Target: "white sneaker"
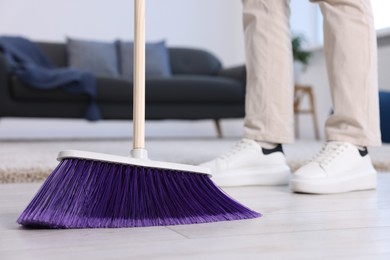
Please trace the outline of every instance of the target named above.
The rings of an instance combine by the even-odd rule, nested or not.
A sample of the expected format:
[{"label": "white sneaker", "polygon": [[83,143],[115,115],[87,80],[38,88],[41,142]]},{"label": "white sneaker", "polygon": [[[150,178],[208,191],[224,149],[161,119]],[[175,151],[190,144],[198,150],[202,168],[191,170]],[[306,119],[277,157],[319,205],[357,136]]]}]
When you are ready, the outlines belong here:
[{"label": "white sneaker", "polygon": [[211,161],[201,164],[201,166],[210,168],[213,175],[212,180],[218,185],[224,187],[240,186],[263,185],[287,185],[289,180],[290,170],[283,153],[282,146],[280,145],[273,149],[266,149],[261,147],[256,141],[248,139],[243,139],[234,145],[230,151],[219,157]]},{"label": "white sneaker", "polygon": [[290,186],[292,191],[297,192],[319,194],[325,194],[347,192],[360,190],[375,189],[377,184],[377,178],[375,169],[373,168],[371,160],[366,149],[362,151],[355,146],[349,143],[332,141],[325,144],[319,154],[313,158],[310,162],[299,169],[292,175]]}]

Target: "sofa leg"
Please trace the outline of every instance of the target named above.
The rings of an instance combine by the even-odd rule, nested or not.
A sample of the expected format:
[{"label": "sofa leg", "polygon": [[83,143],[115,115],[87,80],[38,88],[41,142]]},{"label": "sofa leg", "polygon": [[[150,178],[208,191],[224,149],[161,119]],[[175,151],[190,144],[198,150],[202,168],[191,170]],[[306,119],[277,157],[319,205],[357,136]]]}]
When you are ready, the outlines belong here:
[{"label": "sofa leg", "polygon": [[222,138],[223,137],[222,130],[220,122],[220,119],[214,119],[215,126],[217,131],[217,134],[218,138]]}]

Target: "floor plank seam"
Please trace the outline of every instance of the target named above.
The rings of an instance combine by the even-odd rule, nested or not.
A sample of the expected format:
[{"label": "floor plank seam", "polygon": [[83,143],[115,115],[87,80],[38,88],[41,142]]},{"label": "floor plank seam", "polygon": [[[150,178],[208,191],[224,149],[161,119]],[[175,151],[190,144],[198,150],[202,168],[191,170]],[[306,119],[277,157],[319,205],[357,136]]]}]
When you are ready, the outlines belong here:
[{"label": "floor plank seam", "polygon": [[166,227],[164,227],[171,231],[181,236],[186,239],[191,239],[191,238],[174,229],[172,226],[172,228],[168,226]]},{"label": "floor plank seam", "polygon": [[255,237],[268,235],[289,234],[309,233],[314,232],[319,232],[340,231],[361,230],[379,229],[388,228],[390,229],[390,226],[379,226],[375,227],[368,227],[348,228],[344,228],[324,229],[302,230],[293,231],[281,232],[271,232],[252,234],[226,235],[210,236],[192,237],[188,237],[188,239],[193,240],[213,239],[226,238],[232,238],[247,237],[245,238],[251,237]]}]

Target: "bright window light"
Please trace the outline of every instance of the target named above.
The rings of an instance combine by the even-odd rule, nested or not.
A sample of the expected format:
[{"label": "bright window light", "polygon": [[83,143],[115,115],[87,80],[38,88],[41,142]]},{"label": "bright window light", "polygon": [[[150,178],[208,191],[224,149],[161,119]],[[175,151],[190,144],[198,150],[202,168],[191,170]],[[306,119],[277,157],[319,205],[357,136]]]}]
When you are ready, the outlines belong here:
[{"label": "bright window light", "polygon": [[389,14],[390,8],[390,1],[386,0],[371,0],[374,16],[375,22],[375,26],[377,30],[381,29],[388,28],[390,27],[390,18]]},{"label": "bright window light", "polygon": [[[378,30],[389,28],[390,30],[390,1],[388,0],[371,0],[371,1],[373,12],[375,23],[375,28]],[[317,18],[317,43],[322,45],[323,41],[322,18],[322,15],[319,8],[318,7]]]}]

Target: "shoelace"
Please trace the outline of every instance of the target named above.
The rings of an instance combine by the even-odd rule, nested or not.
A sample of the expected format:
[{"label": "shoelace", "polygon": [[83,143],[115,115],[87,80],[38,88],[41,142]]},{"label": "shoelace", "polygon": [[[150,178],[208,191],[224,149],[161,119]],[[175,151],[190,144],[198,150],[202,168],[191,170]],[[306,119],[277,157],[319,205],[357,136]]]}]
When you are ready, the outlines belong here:
[{"label": "shoelace", "polygon": [[218,157],[219,159],[224,160],[228,159],[232,156],[246,148],[249,144],[249,142],[244,139],[243,139],[234,144],[234,146],[227,152]]},{"label": "shoelace", "polygon": [[345,150],[349,147],[344,143],[338,142],[327,142],[322,149],[317,155],[313,157],[311,161],[319,163],[320,166],[324,167],[328,165],[338,156]]}]

